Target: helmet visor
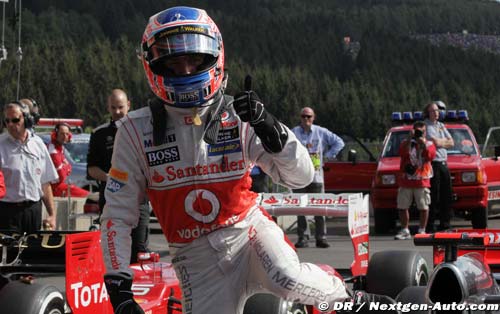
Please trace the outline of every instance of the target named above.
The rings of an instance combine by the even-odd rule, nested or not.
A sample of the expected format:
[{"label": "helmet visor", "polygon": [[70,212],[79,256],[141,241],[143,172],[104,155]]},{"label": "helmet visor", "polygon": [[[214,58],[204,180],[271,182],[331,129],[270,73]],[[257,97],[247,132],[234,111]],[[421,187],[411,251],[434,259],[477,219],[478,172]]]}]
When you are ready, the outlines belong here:
[{"label": "helmet visor", "polygon": [[219,41],[213,33],[206,27],[198,25],[183,25],[166,29],[158,33],[152,38],[147,41],[145,49],[148,53],[148,60],[150,63],[154,63],[158,60],[170,56],[186,54],[194,54],[198,53],[209,54],[214,57],[218,57],[221,47]]}]

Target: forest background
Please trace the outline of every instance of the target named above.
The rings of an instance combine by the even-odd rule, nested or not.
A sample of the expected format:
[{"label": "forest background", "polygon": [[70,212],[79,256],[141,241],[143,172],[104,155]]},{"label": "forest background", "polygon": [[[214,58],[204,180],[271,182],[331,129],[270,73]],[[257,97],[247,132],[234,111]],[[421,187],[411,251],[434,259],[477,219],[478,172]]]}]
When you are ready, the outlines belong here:
[{"label": "forest background", "polygon": [[[42,105],[43,117],[83,118],[86,126],[93,127],[107,121],[106,98],[112,88],[124,88],[129,95],[134,108],[143,107],[152,96],[136,51],[149,16],[166,8],[177,5],[193,6],[205,9],[218,25],[224,40],[227,70],[229,74],[228,94],[242,90],[245,74],[251,74],[254,79],[254,89],[272,113],[291,127],[299,123],[299,109],[305,106],[312,106],[317,114],[316,123],[340,134],[349,133],[368,141],[380,141],[390,125],[391,112],[421,110],[428,101],[440,99],[451,109],[465,109],[469,111],[471,125],[479,141],[483,141],[488,127],[499,124],[500,92],[500,8],[499,2],[480,0],[219,0],[195,1],[122,0],[11,0],[6,4],[3,42],[8,52],[8,59],[0,64],[0,104],[17,98],[32,97]],[[16,51],[20,45],[22,49],[22,61],[18,62]],[[18,10],[22,2],[21,16]]]}]

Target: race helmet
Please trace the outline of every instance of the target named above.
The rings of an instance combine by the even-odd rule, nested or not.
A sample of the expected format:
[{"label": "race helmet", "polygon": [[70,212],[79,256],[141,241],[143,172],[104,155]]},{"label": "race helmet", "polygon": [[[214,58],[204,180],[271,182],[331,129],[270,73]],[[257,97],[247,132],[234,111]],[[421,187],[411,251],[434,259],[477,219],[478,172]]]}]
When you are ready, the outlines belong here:
[{"label": "race helmet", "polygon": [[142,51],[141,56],[148,82],[152,91],[168,105],[181,108],[193,108],[211,105],[223,87],[224,75],[224,48],[221,34],[217,26],[204,10],[190,7],[173,7],[151,16],[142,37]]}]

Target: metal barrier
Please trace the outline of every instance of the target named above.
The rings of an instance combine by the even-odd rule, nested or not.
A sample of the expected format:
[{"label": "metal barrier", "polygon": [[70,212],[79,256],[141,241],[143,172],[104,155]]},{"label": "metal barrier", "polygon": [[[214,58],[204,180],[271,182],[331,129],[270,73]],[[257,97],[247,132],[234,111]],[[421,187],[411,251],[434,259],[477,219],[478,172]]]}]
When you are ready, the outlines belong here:
[{"label": "metal barrier", "polygon": [[[55,208],[54,209],[56,217],[56,226],[55,230],[78,231],[88,231],[92,224],[92,220],[98,216],[96,215],[91,215],[84,213],[84,208],[87,198],[65,197],[54,197]],[[47,212],[44,205],[43,207],[42,214],[42,220],[47,217]]]}]

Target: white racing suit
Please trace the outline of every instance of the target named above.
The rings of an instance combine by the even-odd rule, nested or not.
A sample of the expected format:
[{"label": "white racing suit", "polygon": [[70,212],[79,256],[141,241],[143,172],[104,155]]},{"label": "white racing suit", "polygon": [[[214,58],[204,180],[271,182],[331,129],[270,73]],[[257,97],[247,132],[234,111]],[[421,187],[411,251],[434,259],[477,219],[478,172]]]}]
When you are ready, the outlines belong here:
[{"label": "white racing suit", "polygon": [[[317,306],[321,303],[343,300],[348,297],[342,280],[326,273],[314,264],[300,263],[295,251],[285,239],[283,232],[256,204],[257,194],[249,190],[251,185],[250,170],[254,163],[259,166],[277,183],[295,189],[309,184],[314,173],[314,168],[306,150],[288,128],[288,139],[281,153],[271,154],[266,152],[251,126],[242,122],[231,107],[222,114],[222,124],[218,134],[216,144],[210,145],[203,141],[204,123],[200,126],[193,124],[192,110],[168,108],[167,128],[165,144],[153,146],[153,127],[150,107],[146,107],[129,113],[121,122],[115,141],[111,168],[105,193],[106,205],[101,219],[103,251],[108,272],[128,271],[131,244],[130,235],[139,218],[139,203],[146,191],[156,216],[169,243],[175,268],[183,291],[183,314],[241,314],[247,297],[257,292],[271,292],[283,298]],[[206,111],[200,115],[202,122],[206,120]]]}]

